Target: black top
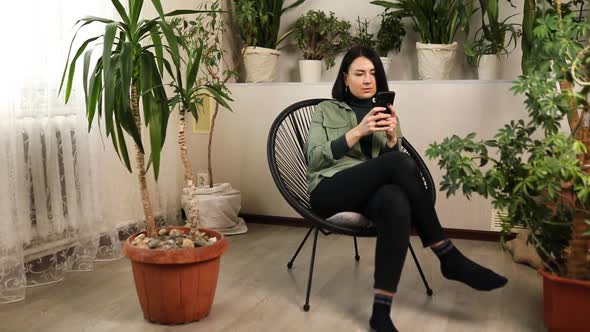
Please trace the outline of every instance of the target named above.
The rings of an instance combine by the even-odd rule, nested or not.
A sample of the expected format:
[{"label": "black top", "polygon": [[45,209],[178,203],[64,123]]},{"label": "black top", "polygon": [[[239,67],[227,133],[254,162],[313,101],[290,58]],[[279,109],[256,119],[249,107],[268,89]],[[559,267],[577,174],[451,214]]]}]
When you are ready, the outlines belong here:
[{"label": "black top", "polygon": [[[357,119],[357,123],[360,123],[367,114],[373,107],[373,103],[371,98],[367,99],[358,99],[350,93],[345,101],[355,113]],[[346,141],[345,135],[344,135],[331,142],[331,148],[334,159],[339,159],[345,155],[350,149]],[[371,159],[371,152],[372,148],[373,134],[369,134],[360,139],[361,150],[368,159]],[[380,154],[391,151],[398,151],[397,143],[394,148],[385,147]]]}]

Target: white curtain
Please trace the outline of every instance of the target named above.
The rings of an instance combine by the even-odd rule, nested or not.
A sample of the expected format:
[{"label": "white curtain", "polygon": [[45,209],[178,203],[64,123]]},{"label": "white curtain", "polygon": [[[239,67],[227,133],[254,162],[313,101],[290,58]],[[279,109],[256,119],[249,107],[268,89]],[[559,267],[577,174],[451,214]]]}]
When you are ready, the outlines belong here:
[{"label": "white curtain", "polygon": [[[121,240],[142,226],[143,216],[135,174],[129,174],[116,156],[109,138],[101,136],[98,126],[89,133],[85,116],[83,91],[80,78],[76,79],[70,102],[64,106],[63,94],[58,96],[59,84],[76,20],[86,15],[114,17],[110,1],[98,0],[54,0],[50,1],[23,0],[3,6],[4,17],[0,24],[3,40],[0,62],[3,68],[0,83],[0,215],[0,303],[14,302],[24,299],[27,287],[62,281],[67,271],[90,271],[96,259],[119,259],[122,255]],[[155,213],[173,224],[176,220],[179,203],[178,195],[181,183],[177,148],[171,138],[164,151],[161,177],[158,184],[149,183]],[[78,45],[87,38],[101,34],[105,26],[98,23],[85,27],[77,36]],[[175,121],[171,118],[169,132],[173,138]],[[77,71],[81,73],[81,63]]]}]

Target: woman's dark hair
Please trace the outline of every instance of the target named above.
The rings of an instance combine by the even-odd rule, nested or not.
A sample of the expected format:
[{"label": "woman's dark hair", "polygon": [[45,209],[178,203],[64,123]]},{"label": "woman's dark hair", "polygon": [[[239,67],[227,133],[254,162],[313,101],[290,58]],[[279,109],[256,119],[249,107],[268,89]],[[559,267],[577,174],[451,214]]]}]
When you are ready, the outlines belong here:
[{"label": "woman's dark hair", "polygon": [[389,91],[386,75],[381,61],[377,53],[373,49],[361,46],[355,46],[348,50],[343,59],[335,82],[332,91],[332,97],[337,100],[342,101],[346,100],[347,94],[346,87],[344,81],[344,74],[348,73],[350,65],[359,57],[366,57],[374,64],[377,91]]}]

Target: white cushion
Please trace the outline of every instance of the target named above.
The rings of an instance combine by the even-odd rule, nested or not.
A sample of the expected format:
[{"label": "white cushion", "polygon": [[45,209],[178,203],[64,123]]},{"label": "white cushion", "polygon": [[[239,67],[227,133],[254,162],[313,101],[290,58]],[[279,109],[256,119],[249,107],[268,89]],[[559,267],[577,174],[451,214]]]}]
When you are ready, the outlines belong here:
[{"label": "white cushion", "polygon": [[360,213],[352,212],[340,212],[326,219],[328,221],[333,224],[345,227],[365,227],[369,226],[373,223]]}]

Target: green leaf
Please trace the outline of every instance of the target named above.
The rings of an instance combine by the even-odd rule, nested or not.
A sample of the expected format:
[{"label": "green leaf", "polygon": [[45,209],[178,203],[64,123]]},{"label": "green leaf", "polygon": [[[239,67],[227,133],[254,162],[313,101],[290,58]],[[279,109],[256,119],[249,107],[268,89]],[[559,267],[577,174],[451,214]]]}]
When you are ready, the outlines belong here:
[{"label": "green leaf", "polygon": [[[77,61],[84,51],[89,43],[101,37],[97,36],[92,38],[87,39],[78,49],[75,55],[70,64],[65,94],[65,102],[67,103],[69,100],[71,92],[73,82],[73,78],[75,71]],[[64,77],[62,77],[62,86],[63,82]],[[60,84],[60,93],[62,87]],[[65,76],[65,69],[64,74]]]},{"label": "green leaf", "polygon": [[[111,67],[112,48],[117,26],[116,23],[108,23],[105,28],[105,29],[102,60],[104,77],[104,87],[105,109],[106,121],[112,120],[112,112],[114,105],[114,96],[115,92],[114,85],[115,84],[114,71]],[[107,135],[113,128],[111,123],[107,123]]]},{"label": "green leaf", "polygon": [[102,69],[98,66],[101,64],[97,64],[94,74],[90,77],[89,87],[90,93],[88,101],[86,105],[86,109],[88,121],[88,131],[90,132],[98,102],[99,108],[102,103],[100,96],[101,96],[102,86]]},{"label": "green leaf", "polygon": [[144,1],[142,0],[134,0],[131,6],[130,7],[131,20],[133,24],[133,25],[137,26],[137,24],[141,15],[141,9],[142,11]]},{"label": "green leaf", "polygon": [[199,70],[201,63],[201,59],[205,46],[203,42],[195,51],[194,57],[190,63],[190,67],[189,65],[186,81],[187,80],[186,86],[189,90],[190,89],[192,88],[196,81]]},{"label": "green leaf", "polygon": [[130,172],[132,172],[129,156],[127,147],[122,128],[120,125],[117,125],[117,131],[119,147],[124,162],[126,167],[129,171]]},{"label": "green leaf", "polygon": [[124,104],[129,105],[130,103],[130,96],[129,94],[131,86],[131,82],[133,67],[133,47],[131,43],[125,42],[122,47],[122,50],[120,54],[120,65],[121,87],[121,91],[123,99]]},{"label": "green leaf", "polygon": [[127,25],[131,25],[130,22],[130,20],[123,6],[120,2],[119,0],[111,0],[112,3],[116,9],[119,15],[122,19]]},{"label": "green leaf", "polygon": [[161,75],[163,74],[163,62],[164,58],[163,54],[162,43],[157,26],[158,25],[154,25],[154,26],[150,31],[151,38],[154,44],[154,49],[157,59],[158,69]]}]

